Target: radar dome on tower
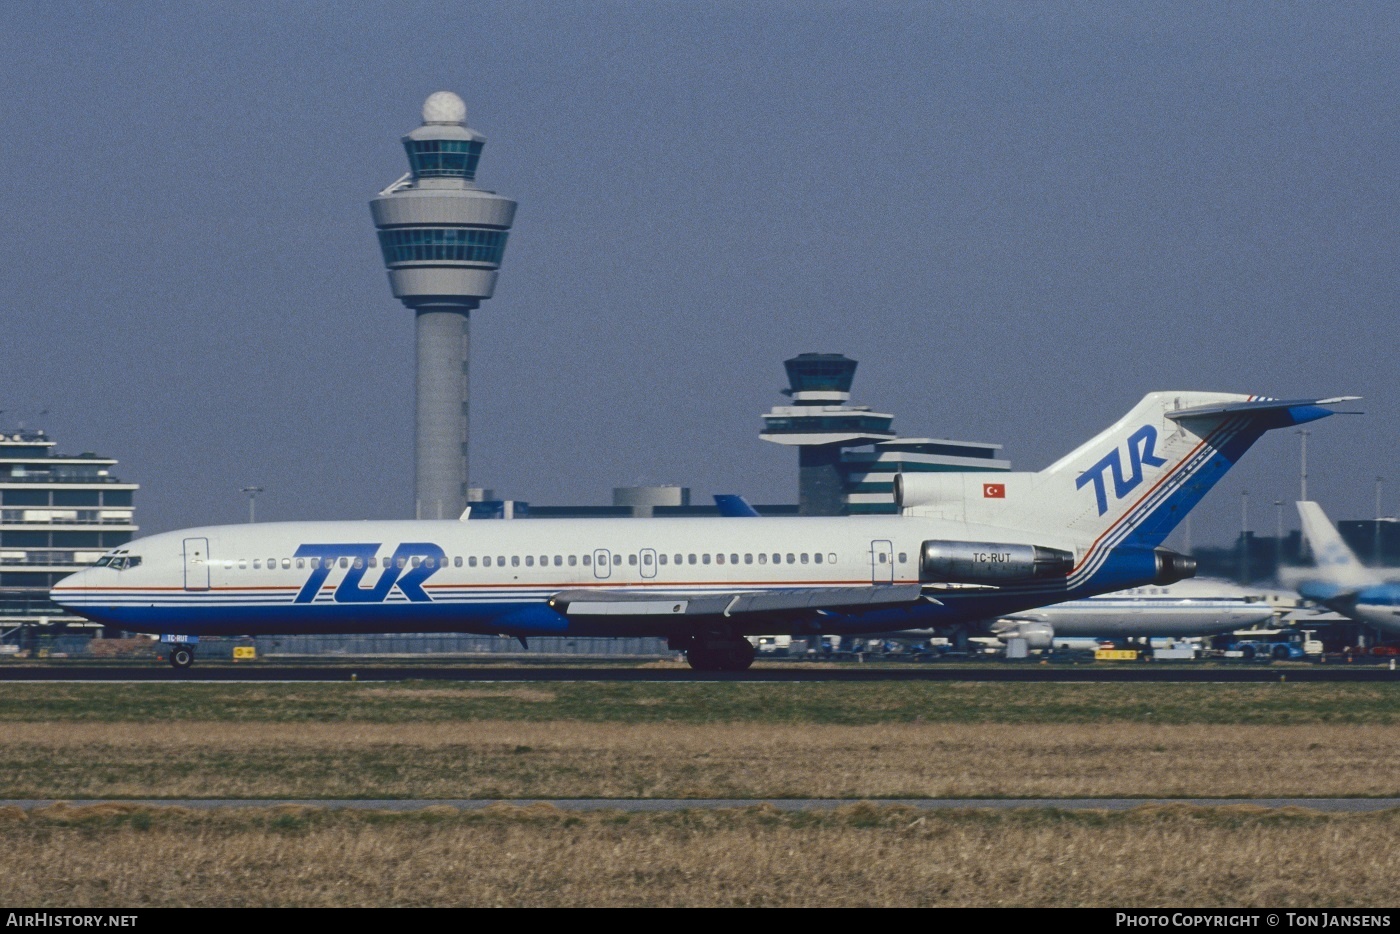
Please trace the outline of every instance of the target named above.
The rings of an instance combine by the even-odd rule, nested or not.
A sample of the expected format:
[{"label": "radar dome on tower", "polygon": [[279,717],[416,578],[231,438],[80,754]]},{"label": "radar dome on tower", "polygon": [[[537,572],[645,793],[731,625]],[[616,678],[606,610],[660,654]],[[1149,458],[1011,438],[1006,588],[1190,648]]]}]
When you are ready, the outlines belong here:
[{"label": "radar dome on tower", "polygon": [[425,123],[452,124],[464,124],[466,120],[466,105],[461,97],[450,91],[438,91],[428,96],[422,107],[422,116]]}]

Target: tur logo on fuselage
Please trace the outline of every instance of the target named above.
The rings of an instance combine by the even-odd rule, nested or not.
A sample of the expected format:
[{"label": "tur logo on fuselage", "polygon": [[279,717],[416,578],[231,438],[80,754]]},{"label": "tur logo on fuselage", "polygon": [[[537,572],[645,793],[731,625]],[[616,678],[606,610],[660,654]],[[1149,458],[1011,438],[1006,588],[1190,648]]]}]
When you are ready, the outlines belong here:
[{"label": "tur logo on fuselage", "polygon": [[353,544],[303,544],[296,550],[295,557],[312,559],[312,572],[296,596],[294,603],[311,603],[320,592],[331,572],[338,564],[346,568],[346,574],[332,594],[335,603],[383,603],[395,588],[410,602],[432,602],[422,584],[443,565],[444,551],[433,543],[402,543],[384,564],[374,585],[367,587],[361,585],[370,561],[376,556],[380,547],[379,543],[357,543]]},{"label": "tur logo on fuselage", "polygon": [[1158,438],[1157,430],[1151,425],[1144,425],[1128,437],[1126,444],[1128,454],[1129,472],[1125,477],[1120,449],[1115,448],[1081,474],[1076,482],[1076,489],[1080,489],[1089,484],[1093,484],[1099,516],[1105,514],[1108,509],[1106,474],[1111,471],[1115,501],[1122,498],[1142,483],[1143,477],[1143,466],[1160,467],[1166,464],[1166,459],[1156,455],[1154,451]]}]

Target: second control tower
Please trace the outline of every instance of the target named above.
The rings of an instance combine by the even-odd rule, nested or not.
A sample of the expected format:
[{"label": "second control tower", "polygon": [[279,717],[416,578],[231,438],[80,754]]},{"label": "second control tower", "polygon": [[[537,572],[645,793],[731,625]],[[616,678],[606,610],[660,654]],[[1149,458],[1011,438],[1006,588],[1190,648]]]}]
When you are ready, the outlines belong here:
[{"label": "second control tower", "polygon": [[418,518],[456,518],[467,506],[469,316],[493,291],[517,203],[476,186],[475,176],[485,137],[466,126],[466,106],[455,93],[440,91],[429,96],[422,107],[423,124],[403,138],[411,170],[370,203],[394,297],[416,313],[416,375],[415,511]]}]

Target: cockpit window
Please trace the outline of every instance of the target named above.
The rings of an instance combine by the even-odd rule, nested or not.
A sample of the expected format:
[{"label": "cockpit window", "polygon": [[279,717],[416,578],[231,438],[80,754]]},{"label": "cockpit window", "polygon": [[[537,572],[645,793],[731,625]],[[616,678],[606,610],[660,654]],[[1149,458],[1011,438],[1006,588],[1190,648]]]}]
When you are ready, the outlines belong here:
[{"label": "cockpit window", "polygon": [[105,567],[110,565],[114,557],[113,555],[104,555],[95,562],[94,567]]}]

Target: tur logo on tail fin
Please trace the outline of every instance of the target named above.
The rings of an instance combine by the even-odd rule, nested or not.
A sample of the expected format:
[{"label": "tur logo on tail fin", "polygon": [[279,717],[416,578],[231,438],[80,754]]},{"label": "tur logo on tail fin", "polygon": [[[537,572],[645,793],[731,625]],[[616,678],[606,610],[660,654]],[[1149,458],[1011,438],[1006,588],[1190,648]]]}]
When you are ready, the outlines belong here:
[{"label": "tur logo on tail fin", "polygon": [[1126,441],[1129,469],[1125,477],[1120,449],[1116,447],[1080,475],[1076,482],[1076,489],[1081,489],[1092,482],[1099,515],[1104,515],[1108,510],[1108,493],[1105,475],[1111,471],[1115,501],[1121,499],[1141,484],[1143,477],[1143,466],[1160,467],[1167,463],[1166,459],[1155,454],[1155,448],[1158,438],[1157,430],[1150,424],[1139,428]]}]

